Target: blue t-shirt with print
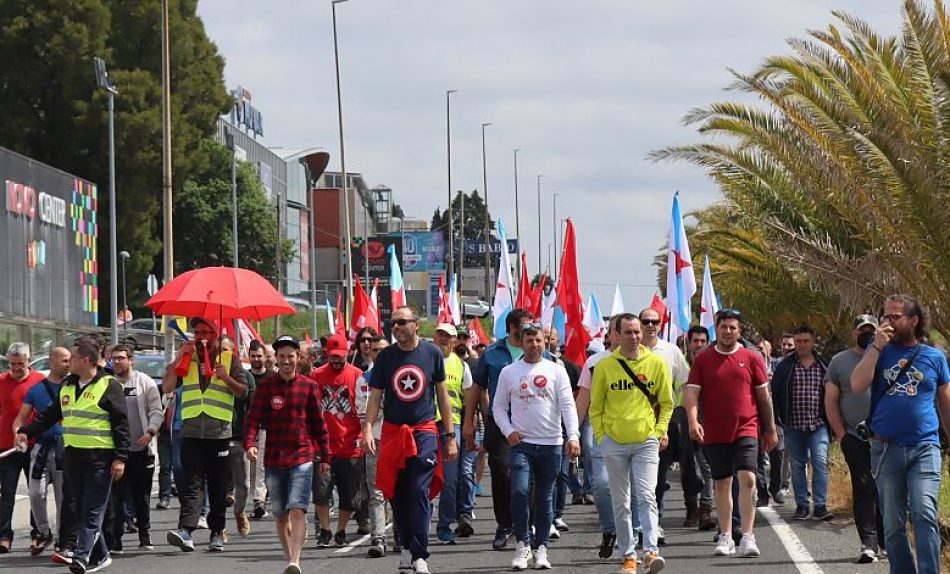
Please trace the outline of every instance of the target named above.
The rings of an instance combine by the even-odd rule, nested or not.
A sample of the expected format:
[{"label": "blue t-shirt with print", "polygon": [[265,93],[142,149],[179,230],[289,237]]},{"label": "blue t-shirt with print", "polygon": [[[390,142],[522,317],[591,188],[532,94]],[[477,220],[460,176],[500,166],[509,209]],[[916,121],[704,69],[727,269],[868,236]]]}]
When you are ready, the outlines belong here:
[{"label": "blue t-shirt with print", "polygon": [[389,423],[414,425],[434,419],[436,406],[435,384],[445,381],[444,359],[440,348],[428,341],[420,340],[416,348],[411,351],[404,351],[397,345],[391,345],[380,352],[374,364],[368,386],[383,390],[383,419]]},{"label": "blue t-shirt with print", "polygon": [[903,376],[884,394],[884,389],[897,377],[906,361],[914,354],[916,346],[899,346],[890,343],[883,350],[878,360],[872,388],[872,396],[877,402],[871,422],[872,431],[887,440],[906,446],[925,444],[939,445],[939,421],[935,405],[936,387],[950,383],[950,368],[944,354],[933,347],[922,345],[918,354]]},{"label": "blue t-shirt with print", "polygon": [[[29,388],[24,396],[23,402],[33,407],[36,416],[41,415],[52,403],[54,399],[58,400],[61,385],[46,379]],[[57,437],[62,436],[62,425],[58,422],[38,436],[38,440],[43,443],[47,443]],[[47,389],[47,384],[52,392],[52,395]]]}]

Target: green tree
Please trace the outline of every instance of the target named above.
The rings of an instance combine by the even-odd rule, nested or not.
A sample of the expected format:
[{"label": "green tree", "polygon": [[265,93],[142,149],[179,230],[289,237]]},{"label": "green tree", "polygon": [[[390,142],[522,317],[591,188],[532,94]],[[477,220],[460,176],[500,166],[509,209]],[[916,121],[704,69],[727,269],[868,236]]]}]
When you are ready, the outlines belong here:
[{"label": "green tree", "polygon": [[[462,228],[462,202],[464,197],[464,236],[465,240],[484,241],[485,203],[476,189],[467,194],[460,190],[455,196],[452,202],[452,219],[456,240]],[[436,208],[430,223],[430,230],[442,232],[447,245],[448,239],[448,211]],[[484,255],[479,255],[465,257],[465,267],[484,267]],[[496,227],[489,213],[489,234]],[[497,257],[492,257],[492,266],[496,265]],[[460,247],[456,244],[456,252]]]},{"label": "green tree", "polygon": [[706,136],[718,136],[718,141],[668,148],[654,153],[653,158],[689,161],[705,169],[733,208],[737,228],[760,234],[763,249],[805,285],[836,302],[836,307],[849,313],[876,309],[887,294],[900,291],[916,294],[930,309],[934,327],[946,336],[950,331],[950,292],[945,285],[950,274],[950,112],[950,17],[940,0],[935,0],[931,11],[915,0],[904,0],[901,33],[896,37],[883,37],[863,21],[842,12],[833,12],[839,23],[810,33],[810,39],[791,39],[792,54],[773,56],[751,75],[734,72],[736,89],[752,94],[764,104],[722,102],[689,112],[684,121]]},{"label": "green tree", "polygon": [[[0,55],[5,63],[0,69],[0,131],[6,147],[99,184],[99,233],[98,244],[100,285],[109,285],[108,115],[105,93],[97,88],[92,65],[93,56],[103,57],[119,93],[115,98],[117,247],[131,253],[127,266],[129,301],[142,301],[146,275],[153,272],[161,276],[161,219],[162,159],[160,71],[161,65],[161,3],[126,0],[40,0],[0,3]],[[223,83],[223,61],[196,14],[196,0],[171,0],[169,9],[172,86],[173,190],[178,194],[189,174],[200,167],[201,155],[192,153],[200,140],[212,134],[218,116],[232,105]],[[109,324],[109,289],[100,290],[100,323]]]},{"label": "green tree", "polygon": [[[206,167],[195,173],[184,185],[184,189],[175,198],[175,213],[176,257],[183,269],[219,265],[233,265],[231,159],[229,149],[211,138],[200,142],[197,151]],[[278,230],[275,207],[267,200],[265,192],[253,165],[246,162],[239,162],[237,172],[239,262],[241,267],[251,269],[268,278],[276,277],[276,258]],[[293,255],[293,241],[283,240],[281,259],[287,262]]]}]

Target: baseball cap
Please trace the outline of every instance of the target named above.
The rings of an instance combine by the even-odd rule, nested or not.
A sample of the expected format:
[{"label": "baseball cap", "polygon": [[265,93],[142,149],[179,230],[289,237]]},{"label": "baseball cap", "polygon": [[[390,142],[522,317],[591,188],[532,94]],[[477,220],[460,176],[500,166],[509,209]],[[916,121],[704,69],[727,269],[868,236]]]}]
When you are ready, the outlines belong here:
[{"label": "baseball cap", "polygon": [[854,320],[853,325],[853,329],[856,330],[868,325],[878,328],[878,321],[873,315],[867,314],[862,314],[857,316]]},{"label": "baseball cap", "polygon": [[196,329],[198,325],[203,324],[207,326],[213,330],[216,330],[213,324],[208,320],[201,317],[194,317],[189,320],[189,325],[192,330]]},{"label": "baseball cap", "polygon": [[345,357],[348,350],[348,344],[345,338],[340,335],[332,335],[327,342],[327,349],[328,355],[332,356]]},{"label": "baseball cap", "polygon": [[300,347],[299,342],[291,336],[282,336],[277,339],[273,342],[272,347],[275,352],[281,347],[286,346],[291,346],[299,351]]},{"label": "baseball cap", "polygon": [[435,331],[442,331],[448,334],[453,337],[457,337],[458,333],[456,327],[451,324],[447,323],[441,323],[437,325]]},{"label": "baseball cap", "polygon": [[464,325],[460,325],[456,327],[457,335],[459,337],[469,337],[470,335],[468,328]]}]

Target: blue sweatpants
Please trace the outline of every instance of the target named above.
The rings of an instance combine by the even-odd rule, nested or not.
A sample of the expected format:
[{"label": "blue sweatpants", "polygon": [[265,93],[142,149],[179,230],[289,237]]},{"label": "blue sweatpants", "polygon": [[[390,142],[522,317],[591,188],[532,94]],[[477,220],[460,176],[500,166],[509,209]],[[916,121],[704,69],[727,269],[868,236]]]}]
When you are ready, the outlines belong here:
[{"label": "blue sweatpants", "polygon": [[429,558],[428,545],[428,532],[432,511],[432,506],[429,496],[429,491],[437,463],[438,437],[431,432],[414,432],[418,452],[417,456],[406,459],[406,466],[400,471],[396,484],[396,494],[391,503],[395,516],[395,522],[399,528],[399,537],[402,545],[410,551],[413,561],[419,558]]}]

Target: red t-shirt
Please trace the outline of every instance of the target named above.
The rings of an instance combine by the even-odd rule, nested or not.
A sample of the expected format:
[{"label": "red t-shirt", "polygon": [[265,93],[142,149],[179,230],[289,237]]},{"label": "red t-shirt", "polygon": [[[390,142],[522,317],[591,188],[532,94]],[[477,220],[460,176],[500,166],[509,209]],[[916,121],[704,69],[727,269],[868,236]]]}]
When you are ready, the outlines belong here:
[{"label": "red t-shirt", "polygon": [[314,370],[310,375],[317,383],[320,391],[321,407],[329,438],[330,451],[334,458],[357,458],[361,456],[360,442],[362,438],[360,419],[356,410],[356,384],[363,371],[349,363],[345,363],[342,369],[337,371],[328,363]]},{"label": "red t-shirt", "polygon": [[8,450],[14,446],[13,423],[22,406],[24,397],[29,388],[35,384],[44,380],[45,376],[41,373],[31,369],[26,378],[18,381],[13,378],[10,372],[3,373],[0,377],[0,450]]},{"label": "red t-shirt", "polygon": [[769,384],[763,359],[758,352],[742,347],[729,354],[725,354],[713,347],[699,354],[693,362],[687,385],[700,387],[699,404],[702,415],[706,444],[730,444],[742,437],[758,438],[758,410],[754,388]]}]

